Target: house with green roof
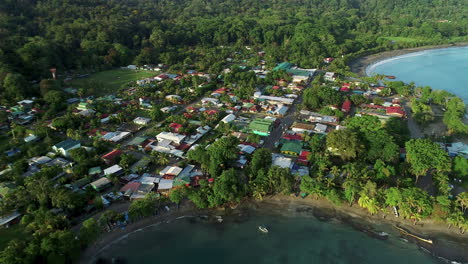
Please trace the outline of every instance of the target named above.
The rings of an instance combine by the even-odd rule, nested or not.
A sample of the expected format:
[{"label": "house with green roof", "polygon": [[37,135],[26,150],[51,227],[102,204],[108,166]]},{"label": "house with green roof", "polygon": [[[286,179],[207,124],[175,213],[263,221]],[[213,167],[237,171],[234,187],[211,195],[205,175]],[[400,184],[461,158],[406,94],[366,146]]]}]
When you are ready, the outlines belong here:
[{"label": "house with green roof", "polygon": [[263,136],[268,136],[270,133],[272,128],[273,120],[269,119],[256,119],[249,124],[249,129],[250,129],[252,133]]},{"label": "house with green roof", "polygon": [[286,71],[292,67],[294,65],[291,63],[287,62],[283,62],[281,63],[274,68],[273,71],[283,70]]},{"label": "house with green roof", "polygon": [[142,151],[145,144],[145,143],[149,138],[150,137],[142,136],[136,136],[138,137],[134,137],[128,144],[129,147],[137,148]]},{"label": "house with green roof", "polygon": [[70,139],[67,139],[57,144],[52,147],[53,151],[54,151],[60,154],[65,157],[69,157],[70,151],[70,150],[75,149],[81,147],[81,145],[80,141],[78,141]]},{"label": "house with green roof", "polygon": [[298,141],[288,141],[284,143],[281,149],[281,153],[288,155],[297,156],[299,156],[302,150],[302,143]]},{"label": "house with green roof", "polygon": [[77,105],[77,110],[81,110],[80,111],[91,109],[90,104],[89,104],[85,102],[80,102],[78,106]]},{"label": "house with green roof", "polygon": [[100,166],[96,166],[98,167],[93,167],[88,170],[88,175],[92,176],[101,174],[102,172],[102,170]]}]

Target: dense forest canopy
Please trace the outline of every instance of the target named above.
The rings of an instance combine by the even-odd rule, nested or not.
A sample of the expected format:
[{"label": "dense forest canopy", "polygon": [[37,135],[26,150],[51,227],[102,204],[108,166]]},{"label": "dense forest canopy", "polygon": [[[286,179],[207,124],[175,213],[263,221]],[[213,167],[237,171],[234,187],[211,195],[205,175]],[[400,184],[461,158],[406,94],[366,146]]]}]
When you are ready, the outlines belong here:
[{"label": "dense forest canopy", "polygon": [[[246,0],[216,0],[212,1],[190,0],[138,0],[116,1],[90,0],[22,0],[5,0],[0,2],[0,85],[7,73],[20,73],[28,80],[36,80],[49,75],[49,68],[55,67],[62,71],[69,69],[97,69],[134,63],[140,64],[161,62],[171,64],[184,62],[195,63],[202,69],[209,70],[224,53],[219,51],[219,46],[235,46],[250,45],[266,50],[271,62],[286,59],[306,67],[314,67],[326,56],[339,57],[375,48],[386,48],[444,42],[468,35],[467,8],[464,0],[424,1],[404,1],[348,0],[320,1],[286,0],[268,1]],[[413,37],[423,41],[418,43],[391,44],[385,37]]]}]

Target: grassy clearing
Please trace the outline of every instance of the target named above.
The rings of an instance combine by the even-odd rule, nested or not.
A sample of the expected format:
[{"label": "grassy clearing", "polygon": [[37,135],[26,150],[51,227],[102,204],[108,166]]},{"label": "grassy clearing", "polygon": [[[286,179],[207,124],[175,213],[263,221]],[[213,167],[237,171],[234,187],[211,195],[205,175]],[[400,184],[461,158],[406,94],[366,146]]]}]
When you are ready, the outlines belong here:
[{"label": "grassy clearing", "polygon": [[9,241],[13,240],[14,239],[20,239],[26,237],[26,232],[25,232],[23,227],[18,224],[15,225],[9,228],[4,228],[0,229],[0,250],[2,250],[8,245]]},{"label": "grassy clearing", "polygon": [[99,72],[83,78],[75,79],[71,82],[71,86],[75,88],[85,88],[92,86],[95,91],[95,95],[102,95],[112,93],[120,88],[124,85],[130,82],[145,78],[150,77],[157,75],[156,72],[136,70],[118,69],[114,69],[116,70],[111,70]]}]

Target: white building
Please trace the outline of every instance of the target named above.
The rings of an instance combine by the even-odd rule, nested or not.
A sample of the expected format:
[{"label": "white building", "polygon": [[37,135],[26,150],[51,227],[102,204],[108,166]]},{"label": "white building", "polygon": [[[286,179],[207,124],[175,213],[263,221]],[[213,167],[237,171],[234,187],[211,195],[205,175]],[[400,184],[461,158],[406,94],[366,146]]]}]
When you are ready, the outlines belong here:
[{"label": "white building", "polygon": [[336,73],[330,72],[326,72],[324,76],[324,79],[327,81],[336,81],[337,77]]},{"label": "white building", "polygon": [[[270,103],[271,104],[279,104],[277,103],[285,104],[289,104],[287,105],[293,104],[294,100],[294,99],[282,97],[269,96],[263,95],[257,95],[258,96],[257,99],[266,101]],[[255,94],[254,97],[256,97],[256,96]]]},{"label": "white building", "polygon": [[138,117],[133,120],[133,121],[135,124],[142,125],[148,125],[150,123],[151,119],[149,118],[142,117]]},{"label": "white building", "polygon": [[291,158],[288,158],[282,155],[273,153],[272,156],[272,164],[273,166],[277,166],[283,168],[289,168],[289,169],[293,167],[293,162]]},{"label": "white building", "polygon": [[179,145],[182,143],[185,138],[185,136],[180,134],[169,132],[160,132],[156,137],[158,141],[158,142],[162,142],[164,140],[168,140],[175,143]]},{"label": "white building", "polygon": [[183,169],[179,167],[175,166],[167,166],[167,167],[160,171],[160,173],[159,173],[161,176],[168,175],[177,177],[182,171]]},{"label": "white building", "polygon": [[221,121],[221,122],[225,123],[229,123],[235,120],[236,118],[237,117],[233,114],[228,114],[228,115],[224,117]]},{"label": "white building", "polygon": [[110,174],[118,175],[124,172],[122,167],[121,167],[118,165],[114,165],[104,170],[104,174],[107,175],[112,175]]}]

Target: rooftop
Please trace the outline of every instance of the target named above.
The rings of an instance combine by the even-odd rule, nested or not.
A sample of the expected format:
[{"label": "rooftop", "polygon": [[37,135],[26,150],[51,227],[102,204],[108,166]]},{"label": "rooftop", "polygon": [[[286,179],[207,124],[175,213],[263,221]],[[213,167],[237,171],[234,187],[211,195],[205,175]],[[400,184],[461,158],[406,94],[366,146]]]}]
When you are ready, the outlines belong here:
[{"label": "rooftop", "polygon": [[63,141],[53,146],[58,149],[62,149],[66,150],[70,149],[79,144],[80,144],[80,141],[78,141],[70,139],[67,139]]}]

